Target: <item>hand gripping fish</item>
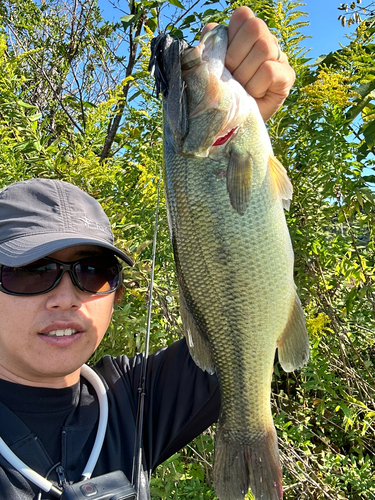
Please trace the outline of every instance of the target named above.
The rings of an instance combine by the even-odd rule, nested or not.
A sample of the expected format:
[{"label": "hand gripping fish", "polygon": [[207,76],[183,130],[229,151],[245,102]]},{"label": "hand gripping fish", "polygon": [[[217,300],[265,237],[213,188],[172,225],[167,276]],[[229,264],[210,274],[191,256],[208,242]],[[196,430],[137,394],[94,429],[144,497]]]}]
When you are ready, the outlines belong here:
[{"label": "hand gripping fish", "polygon": [[280,500],[282,496],[282,476],[278,453],[277,438],[270,407],[270,393],[275,351],[284,370],[290,372],[306,364],[309,354],[309,345],[304,316],[293,278],[293,252],[283,208],[289,208],[292,186],[283,167],[274,156],[268,134],[256,103],[223,66],[228,43],[226,26],[218,26],[205,35],[197,47],[189,48],[185,42],[174,41],[167,35],[161,35],[153,41],[150,68],[155,75],[157,88],[164,96],[164,143],[165,153],[164,180],[170,230],[180,293],[180,309],[184,331],[191,354],[197,365],[211,374],[216,371],[221,391],[222,405],[216,434],[213,477],[216,493],[221,500],[242,500],[250,487],[256,500]]}]

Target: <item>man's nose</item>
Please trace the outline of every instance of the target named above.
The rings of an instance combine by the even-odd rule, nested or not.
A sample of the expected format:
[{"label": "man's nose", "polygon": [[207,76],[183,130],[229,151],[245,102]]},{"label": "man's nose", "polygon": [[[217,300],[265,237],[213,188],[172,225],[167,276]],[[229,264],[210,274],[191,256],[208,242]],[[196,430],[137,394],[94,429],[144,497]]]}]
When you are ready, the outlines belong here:
[{"label": "man's nose", "polygon": [[79,289],[73,282],[69,272],[65,271],[59,283],[54,289],[47,293],[48,297],[47,302],[47,307],[52,308],[57,308],[66,309],[77,308],[81,306],[81,301],[80,294],[82,293]]}]

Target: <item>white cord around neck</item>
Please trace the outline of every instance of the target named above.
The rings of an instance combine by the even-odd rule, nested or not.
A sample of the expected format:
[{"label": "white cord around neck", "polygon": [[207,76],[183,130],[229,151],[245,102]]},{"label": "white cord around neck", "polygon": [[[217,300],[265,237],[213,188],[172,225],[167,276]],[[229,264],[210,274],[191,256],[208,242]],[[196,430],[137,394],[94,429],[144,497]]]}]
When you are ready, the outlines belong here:
[{"label": "white cord around neck", "polygon": [[[99,404],[99,422],[95,442],[91,453],[89,459],[83,472],[81,480],[89,479],[94,469],[101,451],[106,431],[108,419],[108,403],[106,390],[103,383],[98,375],[91,368],[84,364],[81,369],[81,375],[85,377],[94,388],[98,398]],[[57,490],[52,483],[30,468],[15,455],[0,437],[0,453],[12,466],[33,483],[40,487],[43,491],[48,492]]]}]

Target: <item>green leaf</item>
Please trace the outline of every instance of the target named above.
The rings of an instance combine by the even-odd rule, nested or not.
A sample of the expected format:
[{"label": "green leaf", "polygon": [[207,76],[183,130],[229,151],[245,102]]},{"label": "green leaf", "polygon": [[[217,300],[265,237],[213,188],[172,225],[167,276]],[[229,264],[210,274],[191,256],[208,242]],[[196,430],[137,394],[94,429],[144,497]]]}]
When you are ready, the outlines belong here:
[{"label": "green leaf", "polygon": [[156,30],[157,26],[157,19],[155,18],[149,18],[147,21],[147,25],[151,30],[153,33]]},{"label": "green leaf", "polygon": [[365,175],[363,176],[362,177],[365,182],[374,183],[375,183],[375,175]]},{"label": "green leaf", "polygon": [[94,104],[90,102],[86,101],[85,101],[82,103],[83,107],[88,108],[90,109],[97,108],[97,105]]},{"label": "green leaf", "polygon": [[36,109],[36,107],[35,106],[21,100],[17,100],[17,104],[22,107],[28,109]]},{"label": "green leaf", "polygon": [[170,35],[171,36],[176,39],[182,39],[183,37],[183,32],[179,29],[173,27],[169,33]]},{"label": "green leaf", "polygon": [[194,15],[190,15],[186,17],[185,17],[180,27],[182,29],[184,29],[190,27],[191,23],[195,22],[196,20],[196,16]]},{"label": "green leaf", "polygon": [[[372,92],[375,88],[375,79],[367,83],[365,83],[354,89],[355,92],[361,95],[361,97],[365,97],[370,94],[372,93]],[[374,98],[375,96],[375,95],[373,96]]]},{"label": "green leaf", "polygon": [[316,60],[314,61],[313,66],[321,64],[327,57],[327,54],[323,54],[319,56],[318,56]]},{"label": "green leaf", "polygon": [[136,98],[143,93],[140,91],[136,91],[135,93],[131,95],[128,99],[128,102],[130,102]]},{"label": "green leaf", "polygon": [[375,96],[375,79],[370,82],[362,85],[353,90],[362,96],[362,99],[355,99],[355,105],[349,108],[347,113],[347,117],[352,120],[358,116],[362,111],[370,102]]},{"label": "green leaf", "polygon": [[322,65],[329,66],[337,66],[338,56],[342,55],[342,49],[333,52],[331,52],[327,55],[324,54],[318,57],[314,63],[313,66],[324,66]]},{"label": "green leaf", "polygon": [[184,10],[185,10],[185,8],[183,4],[178,0],[168,0],[168,4],[169,3],[174,6],[178,7]]},{"label": "green leaf", "polygon": [[337,411],[340,407],[344,414],[347,419],[351,419],[352,417],[352,413],[348,406],[342,401],[339,401],[339,405],[336,409]]},{"label": "green leaf", "polygon": [[347,313],[350,313],[352,311],[354,303],[358,294],[358,293],[356,288],[353,288],[348,295],[345,302],[347,311]]},{"label": "green leaf", "polygon": [[42,116],[42,114],[40,113],[36,113],[36,114],[28,116],[28,117],[31,121],[35,121],[39,120]]},{"label": "green leaf", "polygon": [[375,146],[375,120],[369,123],[363,127],[362,131],[364,135],[367,144],[370,150],[371,149]]},{"label": "green leaf", "polygon": [[136,15],[125,15],[120,18],[124,30],[126,30],[131,24],[135,24],[136,20],[138,16]]}]

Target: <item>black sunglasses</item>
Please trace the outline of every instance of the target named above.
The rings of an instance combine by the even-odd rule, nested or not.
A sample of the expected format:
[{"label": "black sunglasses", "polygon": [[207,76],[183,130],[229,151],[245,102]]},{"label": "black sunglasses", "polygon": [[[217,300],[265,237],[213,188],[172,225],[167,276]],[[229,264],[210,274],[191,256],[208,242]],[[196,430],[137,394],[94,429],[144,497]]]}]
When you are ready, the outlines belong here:
[{"label": "black sunglasses", "polygon": [[23,296],[29,296],[43,294],[48,292],[55,288],[59,283],[65,271],[69,272],[70,277],[74,285],[81,290],[89,293],[102,295],[111,293],[118,289],[122,282],[122,268],[115,256],[105,256],[105,255],[87,257],[74,262],[64,262],[51,258],[46,257],[24,266],[14,267],[4,265],[0,265],[0,291],[10,295]]}]

